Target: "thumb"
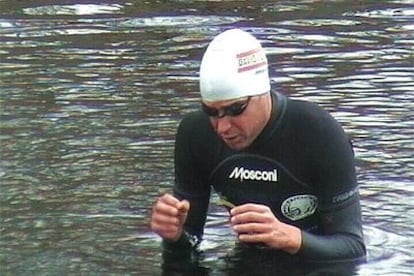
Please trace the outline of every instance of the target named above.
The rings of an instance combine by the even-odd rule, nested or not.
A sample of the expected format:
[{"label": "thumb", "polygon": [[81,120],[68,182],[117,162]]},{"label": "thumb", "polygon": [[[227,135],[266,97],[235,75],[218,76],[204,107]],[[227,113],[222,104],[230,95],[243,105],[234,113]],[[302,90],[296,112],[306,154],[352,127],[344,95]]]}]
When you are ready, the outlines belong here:
[{"label": "thumb", "polygon": [[181,200],[177,205],[177,210],[178,208],[179,212],[180,221],[183,225],[185,221],[186,221],[189,209],[190,209],[190,205],[189,201],[185,200]]}]

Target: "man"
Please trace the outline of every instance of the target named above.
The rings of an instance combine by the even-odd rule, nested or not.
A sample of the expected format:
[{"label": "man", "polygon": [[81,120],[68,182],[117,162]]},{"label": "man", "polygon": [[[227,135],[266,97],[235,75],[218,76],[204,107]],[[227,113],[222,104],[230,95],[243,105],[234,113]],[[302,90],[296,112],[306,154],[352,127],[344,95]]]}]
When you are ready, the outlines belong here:
[{"label": "man", "polygon": [[200,86],[202,102],[202,111],[191,113],[184,117],[177,131],[175,154],[175,167],[176,179],[173,195],[166,194],[157,199],[152,211],[151,229],[163,238],[165,247],[173,250],[198,246],[202,236],[212,187],[228,206],[231,226],[242,244],[295,254],[309,260],[342,260],[359,259],[365,256],[358,191],[356,180],[352,147],[345,133],[333,117],[314,104],[291,99],[270,90],[267,59],[259,42],[248,33],[238,29],[232,29],[224,32],[215,37],[208,47],[202,59],[200,70]]}]

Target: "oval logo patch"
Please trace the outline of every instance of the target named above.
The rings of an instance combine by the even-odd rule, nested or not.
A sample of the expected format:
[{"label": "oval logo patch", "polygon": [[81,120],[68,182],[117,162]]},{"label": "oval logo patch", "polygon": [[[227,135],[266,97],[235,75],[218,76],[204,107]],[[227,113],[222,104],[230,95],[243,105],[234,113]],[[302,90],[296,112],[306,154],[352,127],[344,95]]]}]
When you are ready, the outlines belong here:
[{"label": "oval logo patch", "polygon": [[296,195],[286,199],[282,204],[281,207],[282,214],[290,220],[295,221],[305,218],[315,213],[318,203],[317,197],[313,195]]}]

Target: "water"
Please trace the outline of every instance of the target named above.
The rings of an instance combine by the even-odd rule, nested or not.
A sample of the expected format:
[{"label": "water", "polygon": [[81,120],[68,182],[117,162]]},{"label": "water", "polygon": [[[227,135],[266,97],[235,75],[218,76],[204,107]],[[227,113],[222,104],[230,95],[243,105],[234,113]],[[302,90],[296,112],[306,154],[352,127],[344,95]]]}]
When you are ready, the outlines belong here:
[{"label": "water", "polygon": [[[268,54],[273,84],[283,94],[320,103],[339,120],[354,140],[361,191],[363,216],[368,252],[368,263],[359,266],[356,273],[360,275],[413,275],[414,259],[413,225],[414,133],[414,1],[408,1],[221,1],[93,1],[72,1],[0,1],[0,78],[1,112],[0,145],[0,204],[1,210],[0,239],[0,271],[2,275],[122,274],[161,275],[160,239],[148,230],[148,216],[155,197],[171,188],[173,177],[172,157],[175,129],[183,114],[198,107],[198,66],[204,48],[214,35],[225,29],[236,26],[253,32],[262,42]],[[226,275],[224,257],[233,246],[234,236],[227,226],[227,217],[224,211],[212,205],[205,236],[203,266],[211,275]]]}]

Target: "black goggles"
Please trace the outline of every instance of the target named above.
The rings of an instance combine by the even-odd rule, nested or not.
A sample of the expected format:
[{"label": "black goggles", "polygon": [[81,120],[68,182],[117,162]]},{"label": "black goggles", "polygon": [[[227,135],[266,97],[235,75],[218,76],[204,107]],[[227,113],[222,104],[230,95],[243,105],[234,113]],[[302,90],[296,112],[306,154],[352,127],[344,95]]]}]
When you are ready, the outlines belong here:
[{"label": "black goggles", "polygon": [[226,116],[231,116],[233,117],[242,114],[247,107],[249,103],[251,97],[249,96],[246,101],[242,102],[236,102],[228,106],[218,109],[209,107],[203,103],[202,104],[202,109],[208,116],[213,117],[222,118]]}]

